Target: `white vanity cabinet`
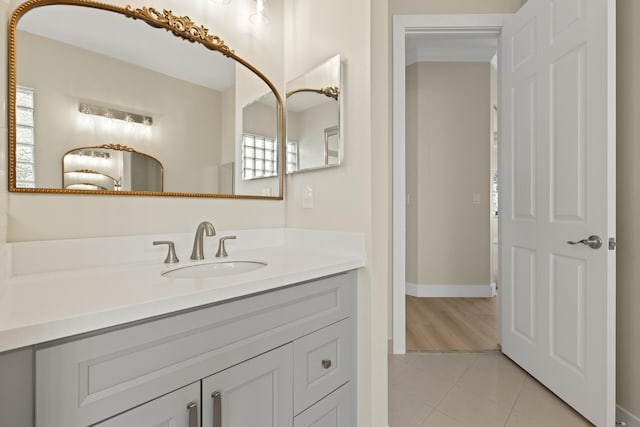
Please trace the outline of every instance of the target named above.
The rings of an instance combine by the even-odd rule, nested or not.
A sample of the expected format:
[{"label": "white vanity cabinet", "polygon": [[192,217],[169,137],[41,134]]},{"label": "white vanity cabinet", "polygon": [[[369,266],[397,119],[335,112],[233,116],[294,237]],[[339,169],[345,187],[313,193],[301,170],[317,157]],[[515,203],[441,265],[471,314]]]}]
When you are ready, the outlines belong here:
[{"label": "white vanity cabinet", "polygon": [[[231,427],[348,426],[354,423],[353,400],[355,372],[355,311],[356,273],[352,271],[205,307],[86,336],[35,347],[35,427],[83,427],[96,425],[103,427],[172,425],[190,427]],[[314,416],[323,422],[315,425]]]}]

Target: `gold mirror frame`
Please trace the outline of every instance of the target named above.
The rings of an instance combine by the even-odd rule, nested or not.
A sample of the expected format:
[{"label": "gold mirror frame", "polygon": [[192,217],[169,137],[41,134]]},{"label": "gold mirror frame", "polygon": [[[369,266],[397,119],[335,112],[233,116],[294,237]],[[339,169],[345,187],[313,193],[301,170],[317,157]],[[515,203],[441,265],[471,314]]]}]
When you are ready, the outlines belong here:
[{"label": "gold mirror frame", "polygon": [[[282,98],[275,86],[264,74],[229,48],[219,36],[210,34],[208,29],[195,23],[187,16],[177,16],[168,10],[159,11],[151,7],[135,8],[129,5],[123,7],[89,0],[29,0],[19,6],[12,14],[9,23],[8,48],[8,68],[9,130],[8,134],[9,162],[9,192],[20,193],[77,194],[148,196],[186,197],[246,199],[284,200],[285,159],[284,130],[284,107]],[[278,164],[279,196],[273,196],[164,192],[120,191],[110,191],[45,188],[16,188],[16,92],[17,86],[16,63],[16,36],[18,20],[29,10],[46,5],[72,5],[109,11],[121,14],[129,18],[142,21],[154,28],[163,29],[184,40],[201,44],[209,50],[217,51],[243,65],[265,82],[275,95],[278,106]]]}]

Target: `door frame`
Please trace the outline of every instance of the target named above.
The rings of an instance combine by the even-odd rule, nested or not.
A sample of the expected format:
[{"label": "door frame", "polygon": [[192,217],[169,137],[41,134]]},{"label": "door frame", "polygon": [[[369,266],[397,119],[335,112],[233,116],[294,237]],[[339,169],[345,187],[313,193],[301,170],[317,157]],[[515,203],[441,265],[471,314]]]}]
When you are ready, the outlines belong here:
[{"label": "door frame", "polygon": [[[392,191],[392,304],[392,326],[393,354],[406,354],[406,306],[405,302],[406,286],[406,164],[406,120],[405,36],[410,33],[435,34],[455,34],[478,35],[495,34],[500,45],[499,37],[503,24],[512,14],[409,15],[393,15],[392,73],[392,128],[392,178],[393,182]],[[500,277],[500,263],[498,259],[498,277]],[[500,173],[500,164],[498,164],[498,173]]]}]

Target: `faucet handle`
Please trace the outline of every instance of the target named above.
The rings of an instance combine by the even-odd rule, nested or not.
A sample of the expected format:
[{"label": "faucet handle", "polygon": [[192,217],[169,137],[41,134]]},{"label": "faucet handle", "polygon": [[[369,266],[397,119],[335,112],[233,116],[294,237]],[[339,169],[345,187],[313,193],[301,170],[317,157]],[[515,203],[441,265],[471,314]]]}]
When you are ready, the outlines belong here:
[{"label": "faucet handle", "polygon": [[227,257],[228,255],[227,250],[226,252],[225,241],[228,240],[234,240],[238,237],[234,236],[225,236],[227,237],[222,237],[219,239],[219,243],[217,252],[215,256],[215,257],[219,258],[222,257]]},{"label": "faucet handle", "polygon": [[165,257],[164,263],[169,264],[178,263],[179,261],[178,257],[176,256],[175,249],[175,245],[173,241],[153,241],[154,246],[158,245],[162,245],[164,244],[168,245],[168,252],[166,258]]}]

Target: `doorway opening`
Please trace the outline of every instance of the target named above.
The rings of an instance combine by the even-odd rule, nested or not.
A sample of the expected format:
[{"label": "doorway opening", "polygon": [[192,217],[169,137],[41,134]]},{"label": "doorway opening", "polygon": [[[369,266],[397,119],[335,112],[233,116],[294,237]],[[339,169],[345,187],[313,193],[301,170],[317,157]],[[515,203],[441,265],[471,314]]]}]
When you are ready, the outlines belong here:
[{"label": "doorway opening", "polygon": [[[469,308],[461,303],[474,303],[459,297],[492,297],[495,293],[497,272],[497,221],[492,214],[492,177],[497,176],[497,161],[492,165],[491,160],[498,120],[497,95],[491,104],[490,73],[494,72],[497,86],[497,74],[490,64],[496,53],[501,26],[508,15],[431,16],[394,16],[393,64],[393,158],[393,306],[392,310],[393,352],[401,355],[407,351],[408,305],[412,311],[413,302],[447,303],[450,313],[469,314]],[[411,107],[418,105],[418,99],[412,99],[408,91],[412,79],[417,80],[418,70],[411,76],[411,62],[442,68],[446,65],[462,69],[466,63],[483,69],[486,76],[486,100],[479,118],[471,115],[473,121],[484,121],[480,130],[470,130],[467,121],[455,116],[459,109],[443,91],[440,101],[433,99],[433,91],[442,92],[442,85],[437,85],[425,91],[434,116],[433,123],[472,134],[468,139],[454,136],[449,144],[439,135],[424,134],[446,152],[445,156],[453,162],[459,159],[459,164],[429,178],[427,186],[446,201],[452,182],[482,161],[483,167],[476,182],[449,193],[461,203],[431,202],[427,197],[420,198],[419,180],[411,178],[408,161],[414,162],[421,157],[413,151],[411,139],[419,140],[426,157],[433,148],[425,149],[418,125],[410,126]],[[482,247],[476,251],[479,275],[470,278],[469,273],[474,274],[468,260],[459,257],[470,245],[464,233],[456,234],[470,222],[463,214],[483,211],[476,219],[482,222],[480,232],[471,225],[472,234],[483,235],[482,239],[471,238]],[[439,239],[446,243],[447,249],[442,251],[436,243],[426,252],[417,245],[429,247],[428,241],[442,218],[452,219],[443,205],[456,210],[460,217],[451,221],[449,229],[438,229]],[[490,346],[495,349],[499,341],[499,299],[493,298],[494,308],[487,309],[495,315],[495,321],[489,319],[496,340]],[[443,170],[443,157],[430,156],[430,164],[433,168],[415,163],[416,173]],[[443,324],[452,324],[445,316],[440,323],[429,326],[436,333],[445,334]],[[428,277],[436,267],[426,265],[422,260],[435,258],[439,276]],[[465,90],[451,83],[463,99],[461,108],[466,106],[469,97]],[[476,323],[462,315],[462,324]],[[432,297],[451,297],[457,300],[437,300]],[[440,70],[442,76],[451,78],[451,72]],[[448,335],[453,338],[464,334],[449,331]],[[477,141],[474,146],[465,147],[469,142],[461,139]],[[414,296],[431,298],[406,301]],[[467,82],[467,77],[461,77],[459,86]],[[421,221],[424,233],[416,232]],[[450,273],[451,279],[446,279],[442,272]],[[422,311],[434,312],[433,306]],[[497,138],[494,155],[497,160]],[[486,304],[478,312],[487,311]],[[419,196],[412,201],[412,193]],[[423,126],[422,117],[417,121]]]},{"label": "doorway opening", "polygon": [[497,115],[498,107],[497,84],[497,35],[489,33],[479,34],[447,34],[415,33],[406,35],[406,142],[406,344],[409,351],[494,350],[498,348],[497,324],[498,310],[496,294],[497,250],[497,196],[494,192],[497,175]]}]

